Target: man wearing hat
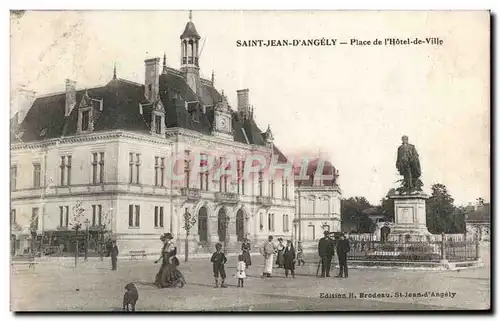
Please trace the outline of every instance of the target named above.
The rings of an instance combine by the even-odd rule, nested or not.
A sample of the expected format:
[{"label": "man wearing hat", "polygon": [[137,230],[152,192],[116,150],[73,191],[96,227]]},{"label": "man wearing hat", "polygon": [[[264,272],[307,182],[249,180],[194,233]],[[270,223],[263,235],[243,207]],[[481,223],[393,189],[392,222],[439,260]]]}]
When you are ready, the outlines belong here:
[{"label": "man wearing hat", "polygon": [[340,239],[337,243],[337,254],[339,262],[339,270],[340,268],[339,274],[335,277],[343,277],[347,278],[348,276],[347,259],[347,254],[350,250],[350,246],[349,241],[348,241],[343,233],[340,234]]},{"label": "man wearing hat", "polygon": [[318,253],[321,259],[321,277],[330,277],[330,269],[332,258],[334,254],[334,249],[333,242],[329,236],[329,232],[324,230],[324,237],[319,240],[318,247]]}]

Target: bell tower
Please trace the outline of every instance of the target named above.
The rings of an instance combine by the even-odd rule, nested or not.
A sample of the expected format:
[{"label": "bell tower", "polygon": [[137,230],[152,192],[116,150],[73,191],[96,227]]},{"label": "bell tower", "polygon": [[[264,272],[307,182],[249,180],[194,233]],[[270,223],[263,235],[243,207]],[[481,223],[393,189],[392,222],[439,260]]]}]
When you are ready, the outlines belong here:
[{"label": "bell tower", "polygon": [[184,31],[180,37],[181,43],[181,71],[185,76],[187,83],[196,94],[199,94],[200,88],[199,61],[199,41],[201,38],[198,33],[192,20],[192,11],[189,12],[189,20],[186,25]]}]

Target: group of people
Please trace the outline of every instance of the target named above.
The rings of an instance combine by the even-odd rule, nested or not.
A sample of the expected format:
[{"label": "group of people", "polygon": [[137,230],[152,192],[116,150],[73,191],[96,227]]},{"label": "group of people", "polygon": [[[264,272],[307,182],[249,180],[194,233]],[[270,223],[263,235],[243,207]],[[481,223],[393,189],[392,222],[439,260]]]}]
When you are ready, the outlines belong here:
[{"label": "group of people", "polygon": [[[274,263],[280,268],[284,268],[286,278],[291,274],[292,278],[295,278],[295,263],[305,265],[302,243],[299,240],[296,251],[291,240],[287,240],[284,246],[282,238],[278,238],[278,244],[273,243],[273,236],[269,236],[267,242],[260,248],[260,252],[264,257],[265,261],[264,265],[263,278],[268,278],[272,277]],[[165,233],[160,238],[163,244],[160,258],[154,263],[162,262],[161,266],[156,276],[154,284],[160,288],[171,287],[182,287],[186,282],[184,276],[178,269],[179,261],[176,256],[177,254],[177,248],[174,242],[171,233]],[[347,258],[347,254],[350,250],[349,242],[342,232],[334,241],[330,236],[331,233],[324,231],[324,237],[318,242],[318,253],[321,259],[321,277],[330,277],[330,269],[333,256],[337,253],[340,269],[339,273],[336,277],[348,278]],[[217,243],[211,259],[216,287],[227,288],[225,283],[226,277],[225,265],[228,261],[225,255],[221,250],[223,244]],[[247,269],[251,266],[251,244],[249,239],[245,238],[241,247],[241,254],[238,255],[238,261],[235,275],[238,281],[237,287],[243,287]],[[116,241],[112,241],[108,249],[112,264],[112,270],[116,270],[118,251]]]},{"label": "group of people", "polygon": [[324,237],[319,240],[318,247],[318,253],[321,259],[321,277],[330,277],[330,272],[331,262],[336,250],[339,263],[339,274],[335,277],[341,277],[348,278],[347,258],[347,254],[350,250],[350,246],[349,242],[342,232],[335,240],[332,240],[330,236],[330,232],[326,231],[324,233]]},{"label": "group of people", "polygon": [[[273,264],[276,263],[279,268],[285,268],[285,277],[288,277],[289,273],[291,274],[292,278],[295,278],[295,264],[297,260],[300,262],[305,263],[303,260],[303,250],[301,245],[299,242],[299,250],[297,253],[291,240],[287,240],[286,245],[283,245],[283,239],[278,237],[278,246],[273,241],[273,236],[269,236],[268,240],[260,250],[265,259],[265,264],[263,273],[261,277],[272,277],[273,269]],[[275,254],[277,258],[275,263],[274,258]]]},{"label": "group of people", "polygon": [[[221,288],[226,288],[227,286],[225,284],[226,274],[224,266],[227,261],[225,254],[221,252],[222,245],[218,242],[215,246],[216,250],[211,257],[211,261],[213,265],[213,270],[215,282],[215,288],[219,287],[219,283]],[[250,253],[251,249],[251,243],[246,237],[243,242],[241,247],[242,253],[238,255],[238,262],[236,268],[236,273],[235,275],[238,281],[237,287],[244,287],[244,280],[246,277],[246,270],[250,267],[251,263],[251,257]]]}]

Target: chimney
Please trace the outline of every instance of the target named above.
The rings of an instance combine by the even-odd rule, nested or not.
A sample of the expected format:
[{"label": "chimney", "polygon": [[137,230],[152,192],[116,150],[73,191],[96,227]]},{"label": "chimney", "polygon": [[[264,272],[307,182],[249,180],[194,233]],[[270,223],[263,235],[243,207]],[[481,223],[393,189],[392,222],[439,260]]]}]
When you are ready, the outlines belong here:
[{"label": "chimney", "polygon": [[11,111],[17,114],[17,123],[18,125],[22,123],[24,119],[32,105],[35,100],[35,96],[36,92],[34,91],[28,90],[23,87],[17,90],[17,91],[12,99]]},{"label": "chimney", "polygon": [[145,60],[145,98],[151,102],[155,101],[159,92],[159,85],[160,63],[161,58],[157,57],[158,58],[153,58]]},{"label": "chimney", "polygon": [[66,89],[65,110],[65,117],[69,116],[69,115],[76,104],[76,81],[73,81],[69,79],[66,79]]},{"label": "chimney", "polygon": [[237,107],[238,113],[242,115],[244,119],[249,118],[250,114],[249,95],[249,89],[240,89],[242,90],[237,90]]}]

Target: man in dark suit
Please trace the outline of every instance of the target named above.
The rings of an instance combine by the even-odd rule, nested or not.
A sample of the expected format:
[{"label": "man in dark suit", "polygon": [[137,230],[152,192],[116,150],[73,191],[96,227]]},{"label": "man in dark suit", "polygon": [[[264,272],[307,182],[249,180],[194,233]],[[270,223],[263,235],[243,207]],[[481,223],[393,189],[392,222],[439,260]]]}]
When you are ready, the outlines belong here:
[{"label": "man in dark suit", "polygon": [[339,266],[340,270],[338,275],[335,277],[343,277],[347,278],[348,276],[347,259],[347,254],[350,250],[350,245],[344,234],[343,233],[340,235],[340,239],[337,243],[337,253],[339,262]]},{"label": "man in dark suit", "polygon": [[321,277],[325,277],[330,277],[330,269],[332,258],[334,254],[334,250],[333,241],[330,239],[328,230],[324,232],[324,237],[319,240],[318,247],[318,253],[321,259]]}]

